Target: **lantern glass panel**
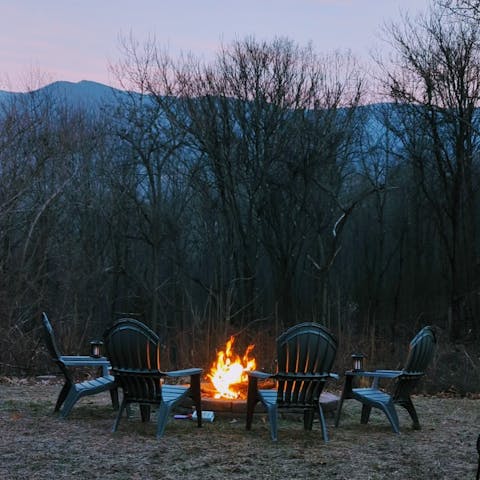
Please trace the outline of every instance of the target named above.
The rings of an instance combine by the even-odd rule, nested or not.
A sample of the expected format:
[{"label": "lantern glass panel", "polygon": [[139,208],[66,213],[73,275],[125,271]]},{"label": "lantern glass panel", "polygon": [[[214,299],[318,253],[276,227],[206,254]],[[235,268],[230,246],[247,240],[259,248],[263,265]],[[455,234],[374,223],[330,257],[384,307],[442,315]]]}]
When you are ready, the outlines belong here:
[{"label": "lantern glass panel", "polygon": [[90,355],[93,357],[97,358],[101,356],[101,348],[104,342],[96,340],[90,342],[90,351],[91,351]]}]

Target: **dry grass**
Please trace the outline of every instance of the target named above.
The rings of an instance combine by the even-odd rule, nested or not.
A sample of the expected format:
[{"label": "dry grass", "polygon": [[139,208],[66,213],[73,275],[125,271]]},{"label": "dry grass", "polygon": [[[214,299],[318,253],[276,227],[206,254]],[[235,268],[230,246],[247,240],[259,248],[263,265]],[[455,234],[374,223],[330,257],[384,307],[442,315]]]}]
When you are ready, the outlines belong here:
[{"label": "dry grass", "polygon": [[420,432],[412,430],[407,416],[400,411],[402,435],[393,435],[384,416],[373,411],[370,425],[360,425],[360,405],[353,401],[346,402],[340,428],[334,429],[332,417],[328,419],[331,441],[324,445],[317,423],[312,432],[304,432],[298,419],[281,420],[278,443],[270,442],[268,426],[263,415],[256,416],[252,432],[245,431],[244,418],[218,415],[213,423],[197,429],[191,421],[172,420],[167,427],[165,437],[156,440],[154,422],[144,425],[136,418],[121,421],[118,433],[109,433],[115,416],[110,406],[108,394],[82,399],[66,421],[52,414],[53,404],[60,388],[59,384],[26,380],[4,381],[0,383],[0,478],[7,480],[26,479],[82,479],[91,478],[114,479],[241,479],[309,479],[314,478],[337,479],[474,479],[478,457],[475,444],[480,428],[480,400],[463,398],[419,397],[414,398],[423,428]]}]

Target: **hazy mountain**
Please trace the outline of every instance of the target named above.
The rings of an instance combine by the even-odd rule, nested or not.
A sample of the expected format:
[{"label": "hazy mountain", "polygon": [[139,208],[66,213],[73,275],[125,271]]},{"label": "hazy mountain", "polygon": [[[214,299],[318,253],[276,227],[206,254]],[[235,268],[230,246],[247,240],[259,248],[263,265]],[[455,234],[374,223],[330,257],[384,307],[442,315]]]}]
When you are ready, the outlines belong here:
[{"label": "hazy mountain", "polygon": [[64,81],[59,81],[46,86],[42,89],[46,95],[50,94],[74,104],[89,106],[98,105],[106,103],[114,103],[116,99],[115,95],[122,92],[113,88],[103,84],[90,81],[84,80],[77,83],[75,83]]},{"label": "hazy mountain", "polygon": [[[40,96],[58,101],[61,104],[65,103],[74,107],[82,107],[95,112],[102,106],[108,105],[115,106],[126,92],[97,82],[84,80],[76,83],[65,81],[59,81],[52,83],[34,91],[21,93],[17,92],[0,91],[0,111],[2,103],[12,101],[23,101],[28,100],[29,96]],[[388,114],[388,110],[395,108],[392,104],[376,104],[360,107],[357,114],[363,116],[362,120],[363,124],[366,128],[365,132],[370,141],[373,142],[381,140],[385,134],[385,128],[380,116]]]},{"label": "hazy mountain", "polygon": [[104,104],[113,104],[117,101],[118,95],[122,95],[122,91],[100,83],[84,80],[76,83],[65,81],[58,81],[37,89],[30,92],[12,92],[0,90],[0,102],[5,102],[22,99],[32,95],[44,95],[50,98],[53,98],[59,101],[64,101],[73,106],[80,106],[94,109],[99,107]]}]

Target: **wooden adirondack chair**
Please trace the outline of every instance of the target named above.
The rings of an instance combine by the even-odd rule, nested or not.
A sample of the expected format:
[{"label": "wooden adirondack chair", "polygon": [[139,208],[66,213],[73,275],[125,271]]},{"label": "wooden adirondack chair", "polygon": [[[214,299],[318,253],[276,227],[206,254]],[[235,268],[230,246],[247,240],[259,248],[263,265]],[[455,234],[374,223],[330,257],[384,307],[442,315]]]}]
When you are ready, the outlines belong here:
[{"label": "wooden adirondack chair", "polygon": [[[372,408],[377,408],[383,411],[391,424],[392,430],[396,433],[400,433],[399,421],[395,405],[399,405],[406,409],[412,420],[414,429],[421,429],[417,413],[411,399],[411,393],[425,373],[427,368],[433,357],[436,344],[436,337],[432,327],[428,326],[419,331],[410,343],[408,357],[403,370],[377,370],[372,372],[360,371],[346,371],[345,385],[338,406],[336,415],[335,426],[339,426],[342,404],[345,399],[356,399],[362,403],[361,424],[367,424],[369,419]],[[357,377],[373,377],[371,388],[352,388],[353,380]],[[395,381],[390,394],[379,388],[379,379],[390,379]]]},{"label": "wooden adirondack chair", "polygon": [[[191,397],[196,408],[198,428],[202,426],[200,380],[202,369],[196,368],[165,372],[160,369],[160,346],[158,336],[143,323],[134,319],[126,318],[115,323],[104,335],[104,343],[112,368],[112,372],[118,384],[123,389],[123,397],[117,417],[112,428],[113,433],[117,430],[123,411],[133,403],[138,403],[140,407],[141,418],[143,422],[149,421],[151,405],[158,405],[157,432],[157,438],[163,436],[172,408],[187,396]],[[179,379],[183,377],[190,377],[190,386],[173,385],[163,382],[169,379]]]},{"label": "wooden adirondack chair", "polygon": [[[58,366],[65,378],[65,382],[59,394],[54,410],[56,412],[60,410],[62,417],[66,417],[71,411],[75,403],[83,397],[100,393],[109,390],[114,408],[118,410],[118,391],[113,377],[109,373],[110,365],[106,357],[95,358],[90,356],[65,356],[60,353],[53,330],[52,326],[48,318],[47,314],[43,311],[42,320],[46,344],[50,355],[52,359]],[[102,375],[94,379],[76,383],[71,369],[80,367],[102,368]]]},{"label": "wooden adirondack chair", "polygon": [[[337,349],[337,341],[327,329],[317,323],[303,323],[292,327],[279,336],[277,340],[277,374],[272,374],[256,371],[247,372],[249,377],[248,389],[246,427],[247,431],[251,429],[255,406],[259,401],[266,407],[268,415],[272,440],[276,442],[278,433],[277,418],[279,410],[303,409],[305,430],[311,430],[315,412],[318,412],[324,441],[328,442],[328,435],[324,416],[320,401],[320,396],[326,383],[330,379],[338,379],[338,375],[331,372]],[[276,389],[259,389],[258,380],[275,380]]]}]

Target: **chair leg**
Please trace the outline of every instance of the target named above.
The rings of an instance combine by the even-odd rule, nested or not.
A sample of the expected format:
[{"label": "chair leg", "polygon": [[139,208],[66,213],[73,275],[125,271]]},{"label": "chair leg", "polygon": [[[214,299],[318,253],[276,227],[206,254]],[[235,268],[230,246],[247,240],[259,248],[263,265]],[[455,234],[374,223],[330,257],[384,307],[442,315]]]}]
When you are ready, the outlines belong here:
[{"label": "chair leg", "polygon": [[246,430],[251,430],[252,423],[255,406],[258,402],[257,384],[257,379],[253,377],[249,377],[248,384],[247,404],[246,425]]},{"label": "chair leg", "polygon": [[322,436],[325,443],[328,443],[329,438],[328,437],[328,433],[327,431],[325,418],[322,406],[319,403],[319,413],[320,423],[322,431]]},{"label": "chair leg", "polygon": [[130,407],[126,405],[125,397],[121,403],[115,420],[112,428],[112,432],[116,432],[121,418],[123,412],[126,406],[127,406],[127,409]]},{"label": "chair leg", "polygon": [[273,405],[268,405],[267,407],[270,426],[271,437],[272,441],[277,441],[278,428],[277,421],[277,405],[275,404]]},{"label": "chair leg", "polygon": [[150,405],[146,404],[140,404],[139,408],[140,408],[141,419],[143,423],[151,421],[150,420],[150,417],[151,409]]},{"label": "chair leg", "polygon": [[202,426],[202,415],[201,394],[200,379],[200,375],[192,375],[190,385],[190,394],[197,413],[197,426],[200,427]]},{"label": "chair leg", "polygon": [[114,410],[118,410],[119,409],[119,405],[118,388],[112,388],[110,391],[110,393],[112,404]]},{"label": "chair leg", "polygon": [[168,404],[162,401],[160,405],[158,410],[157,429],[157,438],[161,438],[163,436],[167,422],[168,422],[169,416],[172,406],[171,404]]},{"label": "chair leg", "polygon": [[367,424],[369,420],[372,407],[366,404],[362,404],[361,420],[361,424]]},{"label": "chair leg", "polygon": [[81,398],[81,395],[76,391],[75,387],[71,387],[69,391],[67,396],[61,409],[61,415],[64,419],[68,416],[76,402]]},{"label": "chair leg", "polygon": [[335,422],[334,424],[336,428],[338,427],[340,422],[341,412],[343,404],[343,394],[338,402],[338,403],[335,415]]},{"label": "chair leg", "polygon": [[416,430],[420,430],[421,428],[416,410],[410,398],[409,399],[398,402],[397,403],[401,406],[406,409],[410,416],[413,422],[412,428]]},{"label": "chair leg", "polygon": [[304,409],[304,429],[307,430],[312,430],[313,425],[314,413],[313,409]]},{"label": "chair leg", "polygon": [[60,409],[66,398],[71,387],[71,386],[70,382],[66,382],[63,386],[59,394],[54,410],[54,412],[58,412]]},{"label": "chair leg", "polygon": [[251,430],[255,406],[258,402],[254,401],[256,402],[247,402],[246,424],[246,428],[247,430]]},{"label": "chair leg", "polygon": [[393,431],[398,434],[400,433],[399,426],[399,420],[393,402],[389,402],[388,404],[381,404],[380,408],[383,410],[387,417],[391,425]]}]

